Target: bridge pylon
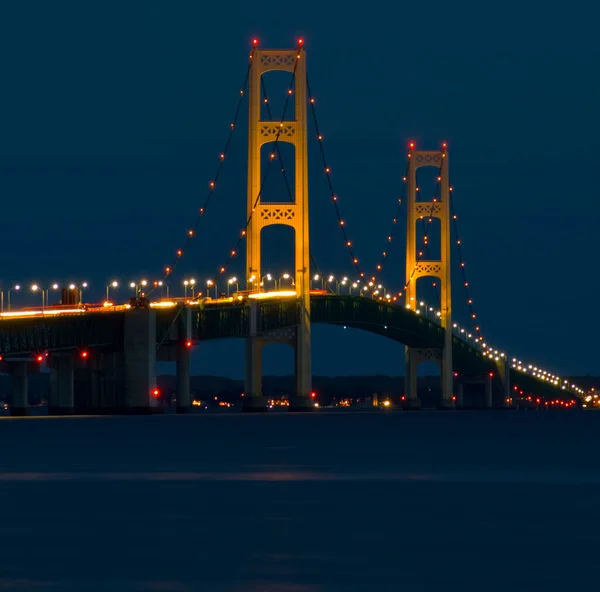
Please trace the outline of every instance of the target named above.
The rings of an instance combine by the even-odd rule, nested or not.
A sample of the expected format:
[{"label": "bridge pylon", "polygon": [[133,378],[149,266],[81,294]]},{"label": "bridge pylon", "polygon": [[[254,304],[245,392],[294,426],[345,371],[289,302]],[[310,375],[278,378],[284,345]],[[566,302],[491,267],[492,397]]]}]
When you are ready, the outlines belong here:
[{"label": "bridge pylon", "polygon": [[[249,125],[247,213],[250,220],[247,233],[246,278],[248,289],[261,291],[261,232],[263,228],[277,224],[290,226],[294,229],[295,259],[293,276],[298,303],[298,324],[283,331],[264,333],[260,331],[259,310],[255,306],[251,312],[251,331],[246,346],[245,394],[247,408],[264,409],[264,400],[262,396],[262,348],[270,343],[281,342],[292,344],[295,351],[295,395],[290,403],[290,410],[311,408],[311,381],[310,255],[309,236],[307,135],[306,58],[304,48],[297,49],[271,50],[256,49],[253,56],[249,86]],[[275,141],[291,143],[295,149],[295,159],[294,202],[262,202],[261,146]],[[286,121],[261,121],[261,77],[268,71],[286,71],[295,74],[294,96],[295,119]]]},{"label": "bridge pylon", "polygon": [[[438,278],[441,285],[440,321],[445,330],[444,344],[442,349],[422,349],[405,346],[405,392],[408,402],[408,406],[416,408],[420,406],[417,389],[417,366],[424,361],[437,361],[441,366],[442,408],[454,408],[452,353],[452,310],[451,287],[451,261],[449,163],[448,152],[444,144],[441,150],[432,151],[418,150],[411,143],[407,180],[408,199],[407,208],[406,287],[405,293],[407,306],[414,310],[418,309],[417,286],[417,278],[429,276]],[[439,260],[424,260],[417,246],[417,222],[422,219],[439,218],[441,225],[441,256]],[[433,166],[439,169],[441,193],[439,200],[425,201],[417,201],[417,188],[416,177],[417,169],[425,166]]]}]

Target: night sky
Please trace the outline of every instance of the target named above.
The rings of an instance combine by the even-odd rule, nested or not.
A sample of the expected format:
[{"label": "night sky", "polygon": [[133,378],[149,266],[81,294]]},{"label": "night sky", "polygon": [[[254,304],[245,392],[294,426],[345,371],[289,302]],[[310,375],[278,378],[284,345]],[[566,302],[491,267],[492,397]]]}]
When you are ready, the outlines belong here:
[{"label": "night sky", "polygon": [[[298,36],[306,38],[308,72],[334,183],[348,231],[366,272],[374,271],[401,194],[408,140],[415,140],[420,148],[438,148],[442,141],[449,141],[451,179],[472,296],[485,338],[507,352],[562,374],[600,374],[597,341],[597,294],[600,287],[596,255],[600,209],[598,176],[599,100],[597,23],[600,11],[590,3],[499,3],[351,3],[306,1],[301,3],[209,2],[101,2],[20,2],[4,3],[0,13],[0,49],[3,55],[0,142],[2,280],[5,291],[13,283],[90,281],[89,300],[101,300],[107,280],[158,279],[194,221],[222,152],[245,73],[251,38],[257,35],[263,48],[293,47]],[[245,222],[247,126],[246,102],[219,185],[191,249],[170,287],[177,294],[186,275],[204,283],[221,266]],[[313,330],[313,374],[403,373],[403,346],[359,331],[317,326]],[[310,128],[311,251],[323,272],[354,276],[340,234]],[[195,351],[194,371],[242,377],[244,345],[240,340],[201,344]],[[279,274],[291,270],[291,240],[279,229],[265,239],[264,268]],[[403,216],[381,280],[395,292],[403,288],[405,221]],[[286,374],[293,372],[293,351],[277,345],[265,351],[265,373]],[[278,120],[290,75],[273,73],[264,78]],[[456,320],[467,323],[465,294],[456,274],[453,291]],[[280,175],[274,175],[264,193],[284,200]],[[243,275],[243,251],[228,275]],[[30,305],[36,302],[31,294],[12,301]]]}]

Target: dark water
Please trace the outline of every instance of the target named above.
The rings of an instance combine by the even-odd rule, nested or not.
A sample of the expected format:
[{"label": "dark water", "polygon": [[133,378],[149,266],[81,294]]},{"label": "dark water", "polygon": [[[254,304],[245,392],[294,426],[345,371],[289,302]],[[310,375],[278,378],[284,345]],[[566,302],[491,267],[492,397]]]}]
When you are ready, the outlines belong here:
[{"label": "dark water", "polygon": [[218,415],[149,417],[0,419],[0,590],[223,591],[271,592],[483,590],[487,591],[596,589],[600,571],[600,414],[592,412],[522,413],[322,413],[314,415]]}]

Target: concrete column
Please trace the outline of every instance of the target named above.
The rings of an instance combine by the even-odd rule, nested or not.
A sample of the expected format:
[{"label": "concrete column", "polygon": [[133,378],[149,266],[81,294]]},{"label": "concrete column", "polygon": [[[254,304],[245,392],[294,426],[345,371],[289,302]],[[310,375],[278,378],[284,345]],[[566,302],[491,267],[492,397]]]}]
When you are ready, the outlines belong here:
[{"label": "concrete column", "polygon": [[48,411],[49,415],[68,415],[74,413],[74,360],[72,352],[58,352],[50,354],[49,359],[51,371],[51,387],[49,407]]},{"label": "concrete column", "polygon": [[415,350],[407,346],[405,349],[405,395],[406,399],[403,406],[408,409],[420,409],[420,401],[418,397],[417,378],[418,359]]},{"label": "concrete column", "polygon": [[484,407],[488,409],[492,409],[492,392],[493,376],[489,372],[485,378],[485,392]]},{"label": "concrete column", "polygon": [[127,311],[124,316],[124,345],[125,373],[124,406],[119,411],[126,413],[149,413],[158,411],[158,402],[154,392],[156,388],[156,312],[151,309],[140,308]]},{"label": "concrete column", "polygon": [[294,395],[291,399],[288,411],[292,412],[303,411],[314,411],[315,409],[311,396],[312,389],[310,335],[310,324],[307,326],[301,322],[296,329],[296,334],[293,343],[295,359],[295,391]]},{"label": "concrete column", "polygon": [[267,400],[262,394],[262,353],[263,341],[258,335],[258,302],[254,299],[249,305],[249,336],[246,340],[245,371],[243,411],[256,412],[266,411]]},{"label": "concrete column", "polygon": [[28,415],[28,363],[25,361],[9,363],[9,369],[12,381],[12,395],[11,416],[24,416]]},{"label": "concrete column", "polygon": [[190,356],[191,350],[185,343],[180,341],[177,354],[176,365],[176,409],[177,413],[187,413],[191,407],[190,384]]},{"label": "concrete column", "polygon": [[503,392],[503,397],[501,407],[509,407],[508,399],[512,398],[510,379],[510,363],[506,358],[497,362],[496,364],[498,368],[499,375],[502,382]]},{"label": "concrete column", "polygon": [[457,383],[456,388],[456,392],[457,392],[456,396],[457,398],[456,403],[456,407],[461,408],[463,407],[464,403],[464,387],[463,382],[459,380]]},{"label": "concrete column", "polygon": [[251,412],[262,411],[266,411],[267,407],[267,399],[262,394],[262,348],[263,344],[261,338],[253,336],[246,340],[246,358],[244,395],[243,410]]}]

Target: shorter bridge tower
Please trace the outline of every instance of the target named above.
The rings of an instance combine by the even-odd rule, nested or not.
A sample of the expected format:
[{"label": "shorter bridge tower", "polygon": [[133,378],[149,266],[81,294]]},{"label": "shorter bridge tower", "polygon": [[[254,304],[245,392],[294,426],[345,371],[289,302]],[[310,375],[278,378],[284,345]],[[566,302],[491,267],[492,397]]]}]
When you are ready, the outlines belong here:
[{"label": "shorter bridge tower", "polygon": [[[304,48],[297,49],[273,50],[256,49],[253,55],[249,87],[249,133],[247,215],[250,220],[247,236],[246,279],[248,287],[255,290],[260,289],[261,275],[261,232],[264,227],[277,224],[291,226],[295,234],[295,244],[294,281],[298,305],[298,325],[273,332],[261,332],[258,306],[251,306],[250,335],[246,342],[245,408],[259,410],[265,408],[265,401],[262,395],[262,349],[270,343],[281,342],[293,345],[295,352],[295,395],[290,402],[290,410],[311,408],[311,371],[310,271],[307,144],[306,56]],[[262,184],[261,173],[261,146],[275,141],[291,143],[295,149],[294,202],[263,203],[261,197]],[[286,121],[261,121],[260,112],[261,98],[260,93],[262,75],[270,71],[286,71],[295,76],[295,119]]]},{"label": "shorter bridge tower", "polygon": [[[443,349],[405,347],[405,391],[408,406],[417,409],[420,405],[417,390],[417,366],[424,361],[435,361],[441,365],[442,408],[454,408],[452,353],[452,312],[451,289],[451,261],[449,163],[448,153],[445,142],[440,150],[433,151],[415,150],[412,142],[410,148],[407,181],[408,196],[407,209],[406,288],[406,305],[414,311],[418,307],[417,282],[419,277],[432,276],[437,278],[441,284],[441,324],[445,331]],[[424,260],[417,245],[417,225],[420,219],[438,218],[441,223],[441,260]],[[440,200],[424,201],[417,201],[417,169],[426,166],[437,167],[439,171],[441,192]]]}]

